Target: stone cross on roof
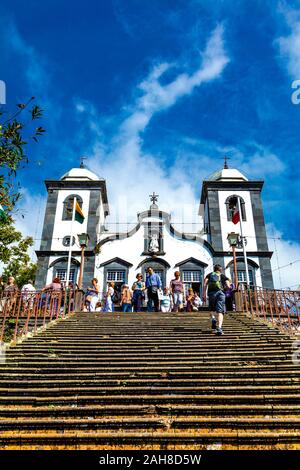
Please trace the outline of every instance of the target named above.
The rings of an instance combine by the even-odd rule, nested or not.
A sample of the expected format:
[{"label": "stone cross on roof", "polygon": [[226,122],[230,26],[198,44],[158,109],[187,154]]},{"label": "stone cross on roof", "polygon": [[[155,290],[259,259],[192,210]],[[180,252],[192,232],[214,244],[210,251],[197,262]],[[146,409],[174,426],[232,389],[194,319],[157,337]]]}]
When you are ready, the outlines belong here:
[{"label": "stone cross on roof", "polygon": [[156,204],[158,200],[159,195],[154,192],[153,193],[152,195],[149,195],[151,201],[153,205],[157,205]]},{"label": "stone cross on roof", "polygon": [[83,169],[84,167],[84,160],[87,160],[87,157],[81,156],[80,159],[80,168]]},{"label": "stone cross on roof", "polygon": [[231,158],[226,155],[224,157],[224,169],[228,169],[229,168],[228,164],[228,160]]}]

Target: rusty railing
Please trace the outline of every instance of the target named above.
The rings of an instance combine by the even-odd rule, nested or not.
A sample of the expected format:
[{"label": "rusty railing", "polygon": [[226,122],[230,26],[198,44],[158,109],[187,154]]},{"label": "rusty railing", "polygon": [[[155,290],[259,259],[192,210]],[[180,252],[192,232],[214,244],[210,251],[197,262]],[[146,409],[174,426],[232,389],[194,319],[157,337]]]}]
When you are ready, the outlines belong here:
[{"label": "rusty railing", "polygon": [[300,333],[300,291],[280,290],[274,290],[257,287],[253,287],[247,290],[244,285],[239,287],[238,294],[241,310],[245,313],[250,313],[254,319],[255,318],[269,322],[283,331],[294,334],[298,332]]},{"label": "rusty railing", "polygon": [[65,318],[73,312],[82,310],[84,296],[83,291],[76,289],[66,289],[61,291],[11,292],[4,292],[0,297],[0,343],[5,342],[15,341],[19,338],[30,333],[36,334],[39,328],[45,328],[46,324],[58,318]]}]

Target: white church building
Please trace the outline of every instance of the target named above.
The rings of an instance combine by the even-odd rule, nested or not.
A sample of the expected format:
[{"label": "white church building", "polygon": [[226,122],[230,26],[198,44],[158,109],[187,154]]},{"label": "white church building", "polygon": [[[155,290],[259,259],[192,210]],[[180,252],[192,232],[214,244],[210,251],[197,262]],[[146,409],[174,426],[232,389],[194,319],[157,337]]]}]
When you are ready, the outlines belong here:
[{"label": "white church building", "polygon": [[[80,268],[80,251],[77,234],[88,233],[90,240],[85,255],[83,275],[83,289],[89,286],[93,277],[98,279],[102,292],[106,290],[107,281],[115,281],[118,290],[125,283],[131,286],[139,272],[144,273],[150,265],[160,274],[164,286],[168,286],[175,270],[179,270],[186,287],[193,287],[195,291],[201,292],[204,277],[212,270],[214,264],[221,264],[229,278],[234,278],[232,252],[227,240],[228,232],[239,232],[239,226],[232,223],[232,198],[240,197],[242,212],[243,234],[247,240],[246,245],[250,284],[267,288],[274,288],[270,261],[272,254],[268,248],[261,195],[264,182],[260,180],[249,180],[239,170],[228,168],[225,163],[225,168],[215,173],[203,181],[198,216],[202,229],[194,233],[185,233],[177,229],[172,223],[171,214],[159,209],[157,197],[154,192],[149,206],[141,209],[137,216],[136,223],[130,231],[121,232],[109,231],[106,225],[106,219],[109,214],[109,206],[106,181],[84,167],[71,169],[58,180],[45,180],[48,196],[40,249],[36,252],[38,260],[38,269],[36,287],[41,288],[55,277],[66,280],[71,228],[72,211],[68,210],[76,198],[85,216],[83,224],[73,221],[72,258],[70,277],[71,282],[77,282]],[[237,249],[238,280],[245,283],[246,278],[245,267],[242,249]]]}]

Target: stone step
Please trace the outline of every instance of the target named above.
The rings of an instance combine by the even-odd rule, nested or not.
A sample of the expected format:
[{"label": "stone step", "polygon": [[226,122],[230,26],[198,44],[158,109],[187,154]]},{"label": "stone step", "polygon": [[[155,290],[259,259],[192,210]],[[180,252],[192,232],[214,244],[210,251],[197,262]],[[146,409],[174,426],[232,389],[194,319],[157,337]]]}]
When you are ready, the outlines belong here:
[{"label": "stone step", "polygon": [[255,378],[247,378],[243,377],[235,378],[216,378],[210,379],[206,378],[198,379],[169,379],[137,379],[121,376],[120,379],[97,379],[92,375],[84,379],[60,379],[55,377],[51,380],[43,380],[39,376],[29,380],[21,376],[13,381],[9,380],[0,380],[0,389],[4,389],[8,391],[12,389],[25,388],[35,388],[38,383],[39,389],[44,388],[50,389],[63,386],[63,388],[76,387],[91,387],[95,386],[99,387],[118,386],[123,384],[127,386],[142,387],[148,386],[149,387],[157,386],[180,387],[185,386],[190,387],[209,386],[218,387],[235,385],[252,386],[270,385],[276,387],[294,385],[300,384],[300,375],[298,378],[288,377],[282,378],[278,377],[266,378],[261,377]]},{"label": "stone step", "polygon": [[[181,365],[165,367],[164,368],[160,365],[155,366],[151,365],[144,366],[139,368],[131,366],[131,367],[123,366],[122,368],[108,365],[100,367],[76,367],[75,363],[73,367],[47,363],[47,367],[42,367],[38,366],[32,367],[7,367],[5,371],[7,375],[16,374],[23,374],[27,372],[31,375],[41,372],[48,375],[65,374],[73,376],[76,372],[81,373],[87,372],[91,375],[99,376],[99,374],[108,375],[120,375],[120,370],[122,370],[122,375],[129,375],[133,376],[133,374],[140,376],[146,375],[161,376],[162,374],[177,375],[185,374],[189,375],[208,373],[217,374],[217,376],[230,373],[235,374],[247,374],[247,370],[251,374],[257,374],[261,375],[263,373],[271,375],[274,374],[294,374],[299,375],[299,369],[296,365],[286,364],[261,364],[256,362],[248,361],[249,362],[240,363],[228,366],[220,365],[213,366],[205,365]],[[3,368],[0,367],[0,374],[3,378]]]},{"label": "stone step", "polygon": [[43,417],[51,418],[52,417],[100,417],[104,416],[108,417],[131,416],[154,416],[167,415],[172,417],[177,416],[191,416],[218,417],[223,416],[236,418],[237,416],[256,417],[274,417],[279,420],[284,417],[295,418],[295,416],[300,416],[300,405],[276,404],[256,404],[254,408],[253,405],[237,404],[221,404],[204,405],[182,404],[175,404],[145,405],[141,404],[133,405],[132,404],[120,405],[116,404],[79,406],[81,405],[57,406],[53,404],[49,406],[31,406],[20,404],[15,406],[7,406],[0,408],[0,419],[7,418],[23,418],[28,417],[32,418]]},{"label": "stone step", "polygon": [[5,363],[0,364],[0,447],[5,449],[58,448],[76,449],[141,448],[204,448],[217,442],[229,448],[263,447],[278,448],[300,448],[300,368],[292,362],[293,339],[266,325],[237,314],[225,315],[225,336],[217,337],[211,332],[209,312],[193,314],[76,314],[51,326],[34,337],[30,337],[6,351]]},{"label": "stone step", "polygon": [[97,386],[83,387],[68,387],[34,388],[0,388],[0,399],[12,397],[47,397],[68,396],[111,396],[120,396],[127,397],[131,396],[158,395],[190,395],[192,391],[193,396],[199,396],[211,394],[230,395],[234,394],[238,400],[240,396],[247,395],[258,395],[262,394],[283,395],[293,394],[294,399],[299,394],[300,401],[300,389],[299,384],[286,386],[284,385],[277,386],[271,385],[260,386],[256,385],[243,386],[230,384],[217,386],[197,386],[192,384],[188,387],[181,387],[170,384],[168,387],[155,385],[141,386],[129,386],[125,383],[120,386],[105,386],[101,387]]},{"label": "stone step", "polygon": [[210,418],[180,417],[169,418],[163,415],[159,417],[123,417],[121,418],[113,417],[80,419],[68,418],[61,419],[21,418],[11,420],[7,420],[0,419],[0,427],[1,433],[18,429],[18,431],[29,430],[36,431],[51,430],[55,429],[66,432],[73,429],[77,430],[114,429],[132,429],[139,428],[140,432],[146,429],[183,429],[187,428],[194,429],[211,429],[214,431],[228,429],[250,429],[254,431],[258,428],[262,428],[271,429],[300,431],[300,418],[254,418],[228,418]]},{"label": "stone step", "polygon": [[277,394],[272,393],[258,394],[239,394],[241,395],[219,394],[198,395],[192,394],[173,394],[171,393],[163,395],[152,394],[142,395],[129,395],[123,394],[107,396],[80,395],[60,396],[37,396],[33,395],[19,396],[15,395],[11,396],[0,397],[0,406],[24,404],[33,406],[54,405],[85,405],[100,404],[104,406],[108,404],[147,404],[151,405],[162,404],[181,404],[185,403],[194,404],[225,404],[223,405],[238,403],[243,404],[250,403],[254,405],[267,403],[274,404],[282,403],[291,404],[300,404],[300,391],[299,393]]},{"label": "stone step", "polygon": [[188,445],[190,449],[205,449],[208,444],[231,444],[237,447],[248,444],[253,445],[275,446],[279,444],[296,444],[297,446],[292,448],[299,448],[300,432],[294,431],[287,431],[265,432],[267,430],[250,432],[246,430],[236,430],[219,432],[196,430],[178,430],[178,432],[172,429],[168,431],[146,432],[120,430],[91,432],[81,431],[66,432],[54,431],[43,433],[10,432],[0,436],[0,448],[6,449],[19,447],[23,449],[29,446],[39,445],[43,448],[50,446],[52,449],[64,447],[78,449],[82,446],[86,446],[90,445],[92,449],[131,449],[138,445],[141,449],[153,448],[174,449],[174,446]]}]

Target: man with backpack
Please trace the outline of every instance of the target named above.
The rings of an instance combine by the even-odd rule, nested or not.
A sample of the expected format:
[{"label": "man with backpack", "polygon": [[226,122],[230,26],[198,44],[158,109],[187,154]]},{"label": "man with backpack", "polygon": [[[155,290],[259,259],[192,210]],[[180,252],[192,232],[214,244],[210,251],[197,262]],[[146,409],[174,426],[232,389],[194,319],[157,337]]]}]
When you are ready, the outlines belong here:
[{"label": "man with backpack", "polygon": [[[216,335],[223,335],[222,327],[225,310],[225,295],[224,291],[230,287],[230,282],[228,278],[222,273],[223,269],[221,265],[218,264],[214,266],[214,271],[206,276],[204,283],[203,290],[203,301],[206,302],[206,291],[208,296],[209,302],[209,307],[212,313],[212,326],[212,330],[216,330]],[[213,312],[217,315],[215,316]]]}]

